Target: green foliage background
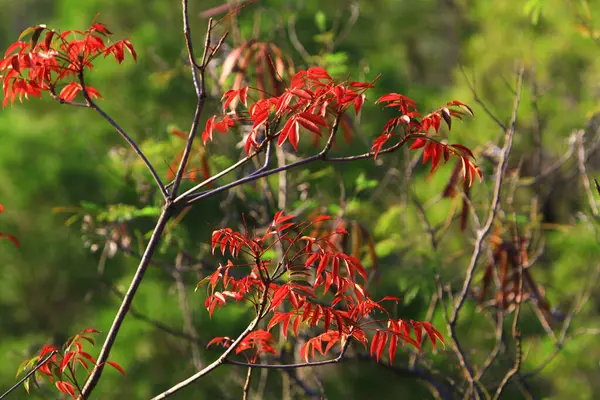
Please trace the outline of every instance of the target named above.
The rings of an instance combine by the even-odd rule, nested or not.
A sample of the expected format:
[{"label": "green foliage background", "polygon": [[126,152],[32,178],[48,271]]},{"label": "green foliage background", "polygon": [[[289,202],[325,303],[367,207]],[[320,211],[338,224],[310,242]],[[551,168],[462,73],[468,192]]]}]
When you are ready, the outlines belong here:
[{"label": "green foliage background", "polygon": [[[538,120],[542,125],[543,165],[550,165],[564,153],[571,131],[584,128],[599,108],[600,48],[590,33],[579,28],[577,12],[600,24],[600,6],[573,0],[478,0],[359,0],[360,16],[333,50],[330,45],[351,16],[352,1],[263,0],[241,12],[241,34],[248,38],[259,12],[261,38],[274,41],[291,53],[298,66],[318,63],[343,76],[369,80],[383,74],[369,100],[388,92],[398,92],[415,99],[423,111],[457,98],[473,106],[476,117],[455,125],[451,139],[478,150],[504,134],[475,100],[460,67],[476,83],[478,94],[500,121],[508,123],[512,107],[515,70],[520,60],[535,71],[536,88],[530,79],[524,89],[511,168],[522,162],[523,171],[535,171],[534,151]],[[0,201],[6,209],[0,217],[0,230],[17,235],[23,246],[17,250],[8,242],[0,242],[0,392],[12,385],[17,366],[46,343],[62,343],[69,335],[89,326],[107,332],[120,301],[108,288],[111,284],[124,292],[138,263],[120,254],[106,261],[102,275],[97,270],[102,251],[91,253],[82,240],[81,221],[65,224],[71,214],[54,212],[56,207],[80,207],[87,204],[102,210],[110,205],[126,204],[145,209],[148,216],[137,217],[133,226],[141,239],[153,225],[155,210],[141,199],[147,177],[140,164],[126,165],[117,148],[123,145],[117,134],[92,111],[61,107],[45,97],[0,111]],[[140,142],[163,176],[168,172],[163,160],[174,157],[183,143],[168,132],[172,126],[187,131],[196,101],[186,65],[179,2],[155,0],[0,0],[0,49],[9,46],[27,26],[43,23],[62,29],[86,28],[97,13],[118,38],[131,36],[139,56],[137,65],[127,59],[121,66],[102,60],[88,80],[104,95],[103,108]],[[397,152],[380,164],[370,160],[327,168],[318,165],[294,175],[298,182],[309,181],[313,209],[325,204],[333,214],[339,209],[339,179],[346,185],[347,215],[367,227],[375,240],[382,280],[375,291],[405,298],[397,311],[404,318],[422,320],[435,287],[435,275],[456,286],[461,283],[471,250],[471,239],[453,226],[437,252],[433,252],[410,194],[423,202],[440,195],[453,167],[445,166],[428,180],[426,168],[416,168],[417,178],[408,186],[401,180],[407,157]],[[527,220],[531,198],[538,196],[543,221],[553,227],[543,230],[547,249],[532,271],[552,304],[565,313],[594,275],[600,248],[579,178],[569,175],[570,163],[558,177],[516,192],[517,216]],[[127,378],[107,369],[95,397],[147,399],[194,372],[188,345],[138,318],[128,317],[111,355],[127,372]],[[572,340],[542,372],[528,380],[535,398],[595,398],[600,391],[599,373],[600,345],[596,336],[584,335]],[[329,399],[429,398],[430,393],[411,376],[397,376],[367,362],[351,362],[322,370],[324,385]],[[201,204],[168,233],[166,243],[188,249],[211,263],[223,261],[206,253],[211,231],[225,221],[232,223],[259,198],[256,186],[237,190],[239,197],[224,209],[219,198]],[[179,329],[184,325],[173,280],[159,268],[151,269],[133,305],[138,313]],[[194,323],[205,341],[217,335],[236,335],[248,320],[243,308],[226,307],[209,320],[201,291],[194,293],[196,276],[185,276]],[[459,329],[473,359],[481,363],[493,345],[493,328],[469,303]],[[239,398],[241,392],[231,367],[225,367],[174,397],[183,399]],[[524,372],[536,369],[555,349],[532,312],[524,310]],[[372,106],[365,108],[353,142],[335,149],[350,155],[365,151],[386,121],[386,114]],[[240,156],[234,145],[239,139],[220,137],[206,149],[214,172]],[[191,16],[196,44],[202,43],[206,22],[198,13],[222,2],[191,0]],[[473,188],[473,201],[482,216],[492,183],[490,162],[481,160],[486,179]],[[597,288],[575,323],[575,328],[599,327]],[[456,374],[457,363],[451,351],[432,354],[427,347],[425,353],[438,369]],[[444,223],[452,206],[451,200],[441,200],[427,210],[432,224]],[[312,59],[304,59],[289,41],[288,20],[294,19],[297,35]],[[281,375],[272,372],[268,379],[267,398],[281,399]],[[44,387],[31,398],[54,398],[56,394]],[[516,384],[506,392],[506,399],[523,397]],[[205,117],[218,111],[218,102],[211,99]],[[170,259],[171,249],[165,244],[159,258]],[[378,194],[371,182],[389,182]],[[218,355],[211,349],[202,355],[207,362]],[[442,314],[437,312],[433,322],[443,328]],[[502,370],[488,378],[498,382]],[[408,356],[396,360],[398,366],[407,362]],[[22,389],[13,398],[25,398]]]}]

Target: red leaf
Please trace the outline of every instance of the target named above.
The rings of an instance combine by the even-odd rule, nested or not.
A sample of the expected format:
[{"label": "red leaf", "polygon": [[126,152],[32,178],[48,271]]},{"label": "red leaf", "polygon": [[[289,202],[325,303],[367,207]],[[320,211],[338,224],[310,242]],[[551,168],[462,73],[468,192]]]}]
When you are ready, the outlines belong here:
[{"label": "red leaf", "polygon": [[0,232],[0,238],[5,238],[11,241],[16,247],[20,247],[20,243],[17,238],[12,235]]},{"label": "red leaf", "polygon": [[81,91],[81,86],[79,83],[75,82],[71,82],[65,86],[61,91],[59,95],[59,97],[67,101],[71,101],[75,98],[79,91]]},{"label": "red leaf", "polygon": [[89,354],[85,352],[81,352],[81,351],[77,354],[84,357],[94,364],[96,364],[96,362],[94,358]]},{"label": "red leaf", "polygon": [[134,59],[136,62],[137,60],[137,54],[132,44],[129,40],[122,40],[123,45],[126,47]]},{"label": "red leaf", "polygon": [[463,152],[469,155],[470,157],[475,158],[473,154],[470,149],[462,145],[458,144],[452,144],[450,146]]},{"label": "red leaf", "polygon": [[379,343],[378,344],[381,334],[381,333],[378,329],[372,339],[370,349],[370,355],[372,356],[376,353]]},{"label": "red leaf", "polygon": [[392,296],[385,296],[378,302],[389,301],[395,301],[397,302],[401,300],[400,298]]},{"label": "red leaf", "polygon": [[320,255],[320,253],[312,253],[308,259],[306,260],[305,265],[307,268],[311,266],[317,259]]},{"label": "red leaf", "polygon": [[413,143],[409,149],[412,150],[421,148],[427,144],[427,140],[424,138],[417,138]]},{"label": "red leaf", "polygon": [[44,356],[47,354],[58,350],[56,347],[49,345],[44,345],[39,355],[40,359],[45,357]]},{"label": "red leaf", "polygon": [[290,291],[290,289],[288,285],[282,285],[273,295],[273,297],[271,301],[271,305],[270,309],[271,311],[277,308],[288,295]]},{"label": "red leaf", "polygon": [[309,348],[311,343],[310,341],[306,341],[302,346],[300,350],[300,355],[302,359],[305,363],[308,363],[309,362],[308,355]]},{"label": "red leaf", "polygon": [[[316,274],[317,276],[321,276],[321,275],[325,270],[329,261],[329,255],[327,254],[323,254],[321,257],[319,264],[317,268]],[[315,287],[317,284],[315,280],[315,282]]]},{"label": "red leaf", "polygon": [[67,352],[64,357],[59,366],[59,370],[63,373],[69,363],[75,355],[77,353],[73,352]]},{"label": "red leaf", "polygon": [[378,345],[376,351],[376,359],[378,363],[385,348],[386,342],[387,344],[388,334],[386,333],[382,333],[379,339]]},{"label": "red leaf", "polygon": [[202,133],[202,139],[204,144],[207,144],[206,143],[209,139],[212,140],[212,136],[214,125],[214,121],[215,123],[216,116],[213,116],[207,120],[205,129]]},{"label": "red leaf", "polygon": [[319,216],[312,220],[312,223],[322,222],[323,221],[329,220],[333,219],[329,216]]},{"label": "red leaf", "polygon": [[355,115],[356,113],[357,117],[364,104],[365,98],[366,97],[363,93],[355,98],[354,103]]},{"label": "red leaf", "polygon": [[99,92],[94,88],[93,87],[85,86],[86,91],[90,97],[91,98],[98,98],[103,99],[103,98]]},{"label": "red leaf", "polygon": [[398,342],[398,336],[396,335],[391,335],[390,339],[389,350],[389,362],[392,366]]},{"label": "red leaf", "polygon": [[308,91],[300,89],[294,88],[289,91],[292,93],[292,94],[303,99],[311,101],[313,100],[313,97]]},{"label": "red leaf", "polygon": [[300,116],[297,119],[298,123],[303,127],[319,136],[321,136],[321,132],[319,127],[314,123],[311,121],[307,119],[305,119]]},{"label": "red leaf", "polygon": [[385,133],[380,136],[374,140],[371,150],[374,151],[374,158],[376,159],[383,146],[392,136],[393,135],[389,133]]},{"label": "red leaf", "polygon": [[75,399],[77,398],[74,387],[69,383],[67,382],[62,381],[58,381],[56,382],[55,383],[56,387],[63,393],[71,396]]},{"label": "red leaf", "polygon": [[110,365],[119,371],[122,375],[126,375],[125,371],[123,369],[118,363],[112,361],[108,361],[105,363]]},{"label": "red leaf", "polygon": [[453,100],[446,104],[446,106],[457,106],[459,107],[468,113],[472,116],[474,116],[474,114],[471,108],[465,104],[457,100]]}]

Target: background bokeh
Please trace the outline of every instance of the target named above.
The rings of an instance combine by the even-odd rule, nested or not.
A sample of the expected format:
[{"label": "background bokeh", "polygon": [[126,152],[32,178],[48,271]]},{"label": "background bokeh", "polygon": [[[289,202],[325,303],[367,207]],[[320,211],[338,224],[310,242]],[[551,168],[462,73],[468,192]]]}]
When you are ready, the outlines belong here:
[{"label": "background bokeh", "polygon": [[[520,324],[523,335],[522,376],[506,389],[505,398],[593,399],[600,393],[600,342],[598,338],[600,291],[595,287],[600,249],[597,234],[597,192],[585,192],[572,133],[584,129],[585,169],[591,179],[600,165],[595,152],[598,140],[596,114],[600,109],[600,30],[600,5],[577,0],[361,0],[262,0],[242,10],[225,51],[242,39],[272,40],[292,57],[297,68],[320,64],[342,79],[349,74],[356,80],[371,80],[382,74],[368,100],[395,91],[415,99],[424,112],[456,98],[472,106],[476,117],[455,122],[450,138],[475,150],[484,175],[483,183],[475,183],[470,197],[476,214],[484,221],[491,197],[493,162],[483,154],[494,144],[501,146],[504,132],[488,113],[507,125],[511,116],[517,67],[525,64],[526,73],[508,174],[520,169],[520,177],[508,181],[514,188],[511,210],[501,213],[494,234],[510,238],[508,224],[532,235],[532,251],[541,250],[530,271],[556,315],[569,315],[579,304],[568,332],[576,335],[559,349],[526,302]],[[0,215],[0,230],[19,237],[21,248],[0,241],[0,392],[11,386],[18,366],[46,343],[60,344],[86,326],[107,332],[119,304],[118,292],[124,292],[136,267],[136,259],[156,218],[158,199],[147,189],[151,180],[115,132],[92,111],[61,106],[46,97],[0,110],[0,200],[6,211]],[[340,165],[319,164],[288,174],[288,210],[339,212],[345,206],[344,217],[363,226],[373,240],[378,278],[370,290],[404,298],[395,312],[401,318],[425,320],[432,296],[437,292],[435,276],[450,287],[460,288],[472,249],[472,223],[465,233],[448,216],[460,209],[461,199],[440,198],[452,170],[452,162],[430,177],[426,167],[417,166],[410,181],[404,173],[410,160],[408,151],[385,157]],[[138,52],[138,62],[99,61],[87,81],[105,96],[101,107],[138,141],[164,177],[184,142],[171,133],[174,128],[187,131],[195,108],[195,95],[186,61],[179,2],[159,0],[0,0],[0,48],[7,48],[27,26],[43,23],[57,29],[85,29],[97,13],[117,38],[129,37]],[[253,184],[201,203],[169,230],[156,260],[165,267],[152,267],[134,302],[135,314],[127,317],[110,358],[126,369],[127,377],[107,369],[93,398],[118,399],[147,399],[195,372],[189,342],[158,327],[156,321],[179,332],[186,331],[181,302],[189,304],[189,315],[202,342],[224,335],[234,336],[250,319],[245,307],[227,306],[209,319],[202,290],[192,290],[203,274],[191,268],[182,272],[183,292],[170,267],[182,249],[192,258],[213,265],[224,260],[209,254],[208,245],[213,228],[238,225],[242,212],[258,222],[273,209],[265,208],[261,184]],[[415,356],[400,351],[394,371],[357,358],[315,371],[329,399],[431,398],[431,393],[418,377],[401,371]],[[479,366],[494,346],[493,313],[471,298],[464,308],[458,332],[469,357]],[[173,397],[179,399],[240,398],[245,371],[227,365]],[[390,115],[370,103],[355,123],[351,142],[337,141],[335,154],[357,154],[366,151]],[[193,163],[206,159],[213,173],[240,157],[239,136],[232,132],[197,150]],[[425,345],[422,361],[442,376],[463,380],[453,351],[433,351]],[[294,390],[286,391],[290,377],[277,371],[264,376],[264,399],[304,398]],[[196,45],[202,44],[207,22],[200,14],[224,2],[192,0],[190,16]],[[511,365],[511,343],[484,379],[493,388]],[[424,205],[432,227],[451,222],[434,250],[417,205]],[[129,240],[127,255],[99,228],[119,225],[128,232],[115,240]],[[205,118],[219,111],[220,88],[212,80]],[[446,334],[440,307],[432,314],[433,324]],[[201,347],[200,359],[207,364],[220,353]],[[56,398],[56,392],[43,387],[29,398]],[[559,162],[558,167],[531,183],[531,179]],[[364,263],[375,269],[367,250]],[[21,388],[10,398],[26,398]],[[223,57],[214,62],[217,77]],[[267,182],[277,190],[277,176]],[[553,330],[560,337],[560,320]]]}]

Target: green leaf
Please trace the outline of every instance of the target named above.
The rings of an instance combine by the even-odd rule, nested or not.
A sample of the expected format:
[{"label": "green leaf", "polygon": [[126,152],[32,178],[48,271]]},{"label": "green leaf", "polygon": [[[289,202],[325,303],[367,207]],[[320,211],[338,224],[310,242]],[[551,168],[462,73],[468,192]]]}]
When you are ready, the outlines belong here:
[{"label": "green leaf", "polygon": [[326,28],[326,17],[324,13],[325,12],[319,11],[315,14],[315,22],[320,32],[325,32]]},{"label": "green leaf", "polygon": [[41,34],[46,27],[45,23],[37,26],[30,27],[26,29],[22,32],[18,38],[19,42],[20,41],[27,36],[31,34],[31,46],[34,47],[37,43]]},{"label": "green leaf", "polygon": [[211,278],[212,277],[208,276],[200,280],[196,286],[195,291],[196,291],[204,285],[209,283]]},{"label": "green leaf", "polygon": [[530,22],[534,25],[538,24],[542,9],[543,0],[528,0],[523,7],[524,13],[530,18]]},{"label": "green leaf", "polygon": [[368,180],[363,172],[361,172],[357,178],[356,181],[356,191],[357,193],[363,190],[373,189],[377,186],[378,182],[377,180]]}]

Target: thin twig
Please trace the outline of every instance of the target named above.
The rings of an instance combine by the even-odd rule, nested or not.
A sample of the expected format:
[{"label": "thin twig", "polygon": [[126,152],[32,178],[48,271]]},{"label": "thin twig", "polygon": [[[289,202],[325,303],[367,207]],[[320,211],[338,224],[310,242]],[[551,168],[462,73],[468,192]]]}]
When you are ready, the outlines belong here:
[{"label": "thin twig", "polygon": [[579,131],[577,135],[577,155],[578,161],[577,165],[581,178],[588,200],[589,205],[591,210],[594,217],[598,217],[599,213],[598,206],[595,200],[587,174],[585,163],[585,150],[583,142],[583,131]]},{"label": "thin twig", "polygon": [[84,80],[83,71],[79,71],[79,80],[82,87],[82,93],[90,108],[94,109],[97,112],[123,137],[144,163],[155,181],[162,195],[165,200],[168,196],[165,186],[153,166],[133,139],[107,114],[92,100],[87,90]]},{"label": "thin twig", "polygon": [[524,69],[522,66],[518,75],[517,90],[517,94],[514,101],[511,120],[509,127],[505,134],[504,145],[496,171],[496,175],[493,195],[493,199],[486,222],[482,228],[478,229],[474,248],[464,282],[461,290],[448,323],[449,332],[455,344],[456,350],[460,363],[468,378],[470,387],[472,387],[476,384],[473,371],[471,367],[467,362],[464,351],[458,340],[456,333],[456,326],[460,312],[465,302],[473,280],[474,274],[483,246],[484,241],[490,231],[498,210],[500,202],[503,179],[507,168],[509,156],[511,151],[517,116],[524,73]]},{"label": "thin twig", "polygon": [[331,130],[328,142],[321,151],[317,154],[286,165],[269,170],[256,174],[252,174],[243,178],[209,191],[204,192],[186,199],[185,205],[190,205],[195,203],[202,199],[227,190],[245,183],[249,182],[286,170],[320,160],[325,160],[326,156],[332,145],[334,137],[339,125],[339,116],[333,124]]},{"label": "thin twig", "polygon": [[52,350],[49,355],[40,362],[20,380],[14,385],[4,393],[0,396],[0,400],[3,399],[22,384],[32,375],[40,368],[49,361],[51,357],[53,357],[58,351],[56,350]]},{"label": "thin twig", "polygon": [[484,111],[502,130],[506,132],[508,130],[507,126],[503,123],[489,110],[485,104],[478,95],[478,94],[474,86],[469,79],[462,65],[461,64],[460,69],[464,77],[466,82],[470,89],[473,95],[475,101],[482,107]]},{"label": "thin twig", "polygon": [[192,123],[184,151],[177,171],[175,177],[171,194],[171,200],[175,199],[190,155],[194,139],[198,129],[201,116],[206,98],[205,79],[204,77],[206,65],[209,54],[210,39],[213,22],[212,17],[209,20],[202,59],[200,66],[196,64],[191,36],[188,12],[188,0],[182,0],[182,9],[184,32],[189,61],[191,67],[193,82],[197,97],[197,103]]},{"label": "thin twig", "polygon": [[221,355],[218,359],[200,371],[188,378],[173,386],[169,389],[153,398],[152,400],[157,400],[166,398],[191,384],[220,366],[225,363],[230,354],[232,354],[245,337],[253,331],[258,325],[262,317],[268,301],[268,295],[267,295],[269,286],[266,286],[263,292],[261,301],[257,311],[257,315],[247,327],[225,351]]},{"label": "thin twig", "polygon": [[456,305],[450,319],[450,325],[455,326],[459,313],[466,299],[468,291],[471,285],[478,259],[479,259],[484,240],[490,231],[499,207],[503,180],[508,165],[508,161],[512,145],[520,99],[520,95],[524,72],[524,68],[522,68],[518,76],[517,95],[514,102],[510,126],[506,133],[500,161],[497,168],[494,188],[493,201],[485,224],[482,228],[478,230],[477,237],[465,280]]},{"label": "thin twig", "polygon": [[253,367],[248,367],[248,369],[246,379],[243,390],[243,400],[248,400],[252,375]]}]

